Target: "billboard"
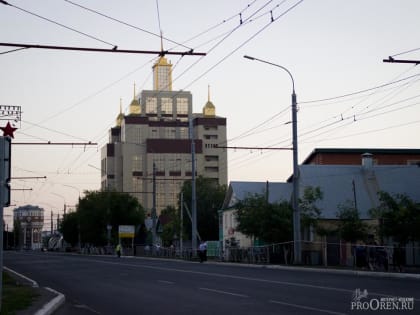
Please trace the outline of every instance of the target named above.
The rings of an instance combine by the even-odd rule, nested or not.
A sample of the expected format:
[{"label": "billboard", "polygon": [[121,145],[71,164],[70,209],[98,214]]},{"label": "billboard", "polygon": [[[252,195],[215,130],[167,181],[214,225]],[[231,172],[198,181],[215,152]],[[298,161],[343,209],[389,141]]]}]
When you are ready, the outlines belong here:
[{"label": "billboard", "polygon": [[134,238],[135,234],[135,226],[133,225],[119,225],[118,230],[119,239],[120,238]]}]

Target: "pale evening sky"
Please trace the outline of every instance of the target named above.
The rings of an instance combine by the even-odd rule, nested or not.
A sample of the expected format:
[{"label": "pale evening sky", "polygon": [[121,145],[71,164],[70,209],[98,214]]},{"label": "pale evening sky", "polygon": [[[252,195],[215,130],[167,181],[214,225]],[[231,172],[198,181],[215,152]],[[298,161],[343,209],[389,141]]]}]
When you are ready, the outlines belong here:
[{"label": "pale evening sky", "polygon": [[[167,55],[173,66],[173,90],[186,90],[192,92],[194,112],[200,112],[207,100],[207,85],[211,86],[211,101],[216,105],[216,114],[227,118],[228,146],[291,147],[291,80],[285,71],[270,65],[244,59],[242,55],[250,55],[288,68],[294,77],[299,109],[298,115],[299,157],[300,162],[313,150],[320,147],[419,148],[420,108],[420,69],[413,64],[382,63],[383,59],[393,56],[397,59],[420,59],[420,2],[416,0],[395,1],[387,0],[305,0],[232,0],[228,1],[146,0],[141,1],[57,0],[29,1],[7,0],[11,7],[0,3],[0,42],[85,47],[143,50],[161,50],[159,34],[162,29],[164,50],[206,52],[206,57]],[[11,182],[14,189],[33,189],[12,191],[12,203],[17,206],[32,204],[45,208],[47,218],[51,211],[62,213],[64,204],[75,205],[83,190],[100,189],[100,148],[108,141],[108,131],[115,123],[121,97],[124,111],[132,100],[134,82],[137,94],[143,89],[152,89],[151,67],[158,56],[31,49],[5,53],[16,48],[0,46],[0,105],[18,105],[22,107],[22,120],[15,134],[14,142],[97,142],[98,146],[62,146],[14,145],[12,155],[12,177],[46,176],[46,179],[16,179]],[[230,150],[228,154],[228,180],[257,181],[284,181],[292,172],[292,151]],[[13,206],[5,209],[5,220],[11,226]],[[7,123],[1,119],[0,127]]]}]

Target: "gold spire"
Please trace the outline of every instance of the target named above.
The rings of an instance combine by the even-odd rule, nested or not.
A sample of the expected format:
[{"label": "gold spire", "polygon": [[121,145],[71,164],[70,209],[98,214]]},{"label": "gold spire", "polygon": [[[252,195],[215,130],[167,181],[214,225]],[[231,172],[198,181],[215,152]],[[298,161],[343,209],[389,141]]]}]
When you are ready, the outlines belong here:
[{"label": "gold spire", "polygon": [[130,114],[140,114],[141,112],[141,108],[140,104],[136,98],[136,85],[134,82],[134,92],[133,99],[130,105],[130,111],[129,109]]},{"label": "gold spire", "polygon": [[210,85],[208,85],[208,100],[204,107],[203,108],[203,115],[209,117],[214,117],[215,115],[215,108],[214,104],[210,101]]},{"label": "gold spire", "polygon": [[208,102],[210,102],[210,85],[208,85]]},{"label": "gold spire", "polygon": [[120,127],[124,118],[124,114],[122,112],[122,98],[120,98],[120,112],[118,116],[117,115],[116,124],[119,128]]}]

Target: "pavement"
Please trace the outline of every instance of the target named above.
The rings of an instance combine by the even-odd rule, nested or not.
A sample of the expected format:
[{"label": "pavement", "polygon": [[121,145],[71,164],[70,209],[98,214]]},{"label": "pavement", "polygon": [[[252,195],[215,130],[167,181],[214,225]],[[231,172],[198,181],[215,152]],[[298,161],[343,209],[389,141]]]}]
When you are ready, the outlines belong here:
[{"label": "pavement", "polygon": [[[56,314],[60,315],[69,314],[93,314],[90,310],[84,309],[75,303],[67,303],[64,294],[47,287],[39,287],[36,281],[33,280],[6,267],[3,268],[12,275],[19,278],[24,282],[33,287],[38,292],[38,297],[32,305],[28,309],[17,312],[16,315],[28,315],[32,314],[39,315],[45,315]],[[385,277],[391,278],[414,279],[420,280],[420,273],[410,273],[404,272],[400,273],[394,272],[384,272],[360,270],[348,269],[342,269],[319,267],[291,266],[279,265],[258,265],[235,263],[208,261],[207,263],[236,265],[244,267],[257,268],[265,268],[287,270],[297,270],[311,272],[334,273],[362,276]],[[150,257],[146,259],[161,259],[168,260],[165,258],[154,258]],[[138,257],[126,256],[121,258],[136,258]]]}]

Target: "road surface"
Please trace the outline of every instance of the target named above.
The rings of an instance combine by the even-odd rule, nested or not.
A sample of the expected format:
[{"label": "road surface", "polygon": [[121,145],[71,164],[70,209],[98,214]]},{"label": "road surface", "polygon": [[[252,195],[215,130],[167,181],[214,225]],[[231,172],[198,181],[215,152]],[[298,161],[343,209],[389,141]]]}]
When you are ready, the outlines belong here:
[{"label": "road surface", "polygon": [[[268,268],[232,265],[225,263],[204,263],[157,259],[99,256],[85,256],[73,254],[42,252],[21,252],[5,251],[4,256],[4,265],[38,282],[40,286],[52,288],[66,295],[66,305],[55,313],[59,315],[76,313],[85,314],[215,314],[356,314],[420,314],[420,280],[363,276],[296,270],[284,270]],[[401,309],[403,301],[406,309]],[[403,299],[395,301],[395,297]]]}]

